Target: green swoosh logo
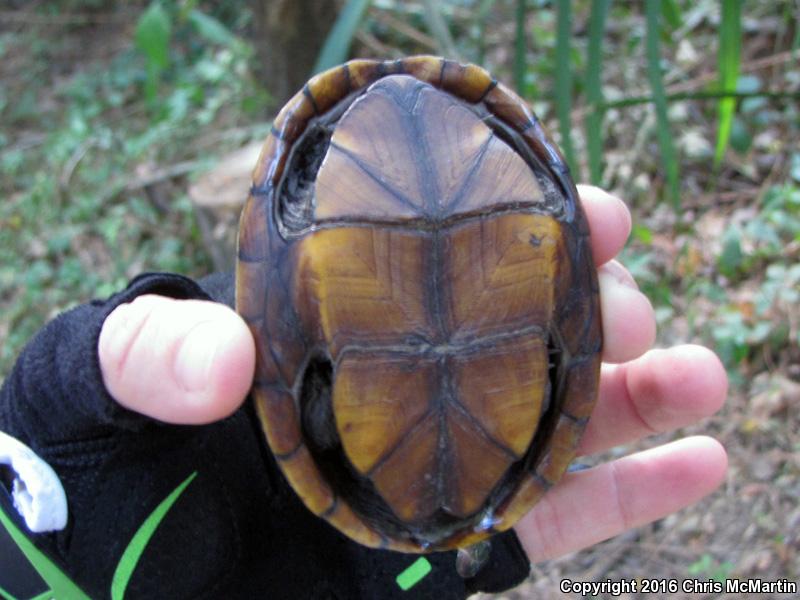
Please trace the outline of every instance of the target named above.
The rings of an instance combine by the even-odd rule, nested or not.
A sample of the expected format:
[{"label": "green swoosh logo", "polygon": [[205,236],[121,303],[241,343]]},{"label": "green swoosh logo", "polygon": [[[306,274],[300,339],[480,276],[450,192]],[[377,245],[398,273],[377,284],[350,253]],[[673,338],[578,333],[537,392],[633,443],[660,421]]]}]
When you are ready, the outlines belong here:
[{"label": "green swoosh logo", "polygon": [[[141,525],[131,539],[118,562],[111,583],[111,600],[123,600],[130,579],[151,538],[164,518],[184,491],[197,475],[196,470],[175,488],[150,514]],[[60,568],[38,549],[4,511],[0,509],[0,521],[19,548],[49,588],[48,590],[29,600],[91,600]],[[420,558],[396,577],[396,583],[404,592],[413,587],[431,571],[431,565],[424,557]],[[20,600],[7,592],[0,586],[0,600]]]},{"label": "green swoosh logo", "polygon": [[[129,581],[149,541],[172,506],[197,475],[195,471],[173,490],[153,511],[145,520],[129,542],[120,559],[112,579],[111,590],[111,600],[123,600]],[[50,589],[30,600],[56,599],[61,600],[92,600],[43,553],[39,550],[2,510],[0,510],[0,522],[45,583]],[[4,600],[19,600],[1,588],[0,595]]]},{"label": "green swoosh logo", "polygon": [[134,535],[123,553],[116,569],[112,580],[111,593],[112,600],[122,600],[130,578],[146,546],[160,523],[177,499],[196,476],[198,472],[194,472],[167,496],[146,519]]}]

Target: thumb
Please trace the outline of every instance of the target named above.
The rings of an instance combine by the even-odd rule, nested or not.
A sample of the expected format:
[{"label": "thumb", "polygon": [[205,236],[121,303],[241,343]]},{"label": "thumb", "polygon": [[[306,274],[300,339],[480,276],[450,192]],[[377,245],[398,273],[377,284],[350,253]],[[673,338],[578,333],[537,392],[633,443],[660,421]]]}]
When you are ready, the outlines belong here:
[{"label": "thumb", "polygon": [[105,386],[113,398],[124,407],[162,421],[183,424],[200,424],[222,419],[236,410],[245,398],[253,379],[255,352],[252,336],[243,320],[234,311],[223,305],[201,300],[178,300],[152,295],[145,295],[118,307],[106,318],[98,342],[99,361]]}]

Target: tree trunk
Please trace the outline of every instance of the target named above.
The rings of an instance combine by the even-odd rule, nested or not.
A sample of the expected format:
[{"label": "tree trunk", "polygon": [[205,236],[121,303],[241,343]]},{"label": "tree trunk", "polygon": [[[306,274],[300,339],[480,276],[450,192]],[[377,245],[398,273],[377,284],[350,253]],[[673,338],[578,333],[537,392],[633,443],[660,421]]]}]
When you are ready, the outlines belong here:
[{"label": "tree trunk", "polygon": [[253,0],[254,28],[254,42],[258,61],[257,70],[264,86],[272,97],[272,109],[279,108],[302,87],[310,76],[320,50],[337,16],[338,6],[334,0]]}]

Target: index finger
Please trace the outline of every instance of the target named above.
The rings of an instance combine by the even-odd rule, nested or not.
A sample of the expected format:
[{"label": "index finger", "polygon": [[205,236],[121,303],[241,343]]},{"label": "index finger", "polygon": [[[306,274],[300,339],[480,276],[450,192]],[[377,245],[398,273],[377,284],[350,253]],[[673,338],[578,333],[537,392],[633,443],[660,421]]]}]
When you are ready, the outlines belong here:
[{"label": "index finger", "polygon": [[600,266],[614,257],[623,247],[631,231],[631,215],[626,205],[618,198],[597,187],[588,185],[577,185],[578,192],[589,223],[593,256],[596,265]]}]

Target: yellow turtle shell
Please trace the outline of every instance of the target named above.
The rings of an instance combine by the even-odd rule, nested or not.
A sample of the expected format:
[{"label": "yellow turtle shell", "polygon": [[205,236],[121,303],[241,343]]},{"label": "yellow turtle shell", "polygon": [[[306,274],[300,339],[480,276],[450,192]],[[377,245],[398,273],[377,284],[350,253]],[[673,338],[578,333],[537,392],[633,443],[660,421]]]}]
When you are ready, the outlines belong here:
[{"label": "yellow turtle shell", "polygon": [[587,224],[563,159],[523,101],[480,68],[424,55],[391,62],[355,60],[314,77],[280,112],[255,168],[251,193],[241,217],[235,305],[252,330],[259,354],[252,394],[268,443],[284,475],[309,509],[355,540],[367,546],[421,553],[467,546],[514,525],[562,475],[572,459],[597,395],[602,340],[596,272],[591,256]]}]

